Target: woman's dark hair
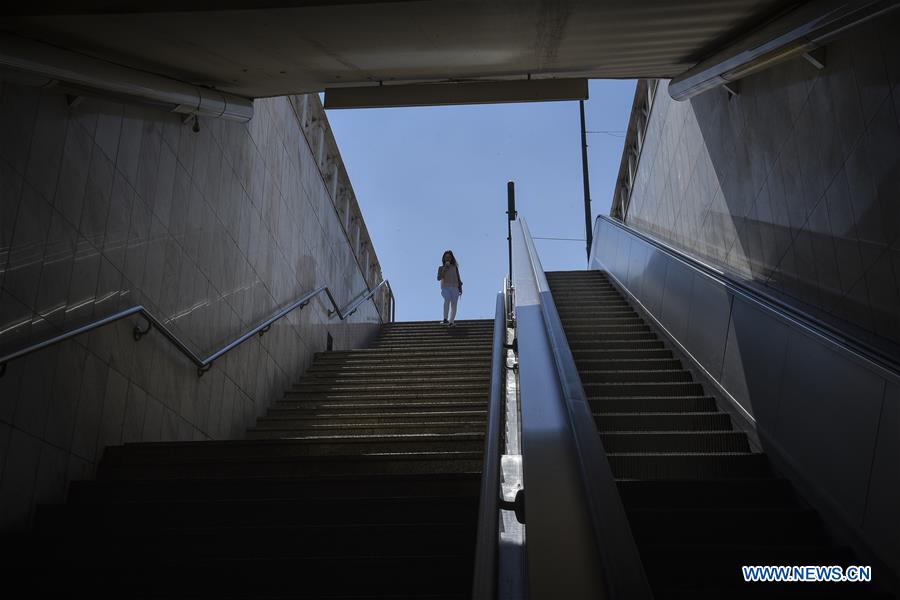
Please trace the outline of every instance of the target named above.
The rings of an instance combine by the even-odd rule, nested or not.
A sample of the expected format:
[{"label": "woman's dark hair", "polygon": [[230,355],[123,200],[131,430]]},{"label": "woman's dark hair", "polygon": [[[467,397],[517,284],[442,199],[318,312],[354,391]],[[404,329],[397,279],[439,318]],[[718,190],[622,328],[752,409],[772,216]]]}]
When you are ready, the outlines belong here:
[{"label": "woman's dark hair", "polygon": [[456,265],[456,261],[452,251],[450,250],[446,250],[442,255],[442,261],[443,263],[443,259],[448,253],[450,256],[450,262],[452,265]]}]

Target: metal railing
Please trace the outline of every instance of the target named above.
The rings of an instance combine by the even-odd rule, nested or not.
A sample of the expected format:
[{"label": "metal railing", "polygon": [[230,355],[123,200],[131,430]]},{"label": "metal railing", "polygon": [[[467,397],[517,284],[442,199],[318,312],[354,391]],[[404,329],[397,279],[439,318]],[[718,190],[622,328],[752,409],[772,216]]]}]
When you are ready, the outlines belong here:
[{"label": "metal railing", "polygon": [[198,377],[202,375],[211,368],[213,362],[255,335],[261,336],[270,330],[274,323],[295,310],[303,308],[317,296],[324,293],[332,306],[328,313],[329,318],[335,315],[344,320],[356,312],[363,303],[374,296],[379,289],[387,287],[390,319],[393,322],[394,310],[394,297],[387,279],[383,280],[376,286],[358,295],[343,308],[338,305],[329,287],[322,286],[302,296],[257,325],[204,358],[199,356],[190,348],[156,316],[144,306],[136,305],[115,313],[0,357],[0,377],[5,373],[7,363],[22,358],[43,349],[134,315],[138,315],[147,321],[145,328],[136,325],[133,330],[133,336],[136,342],[155,328],[197,367]]},{"label": "metal railing", "polygon": [[598,215],[594,222],[602,221],[612,225],[656,248],[665,254],[712,279],[734,294],[756,304],[773,314],[789,321],[812,334],[857,357],[888,375],[900,380],[900,358],[883,351],[875,346],[826,322],[762,289],[756,284],[744,282],[726,272],[708,264],[658,239],[640,231],[616,219],[603,215]]}]

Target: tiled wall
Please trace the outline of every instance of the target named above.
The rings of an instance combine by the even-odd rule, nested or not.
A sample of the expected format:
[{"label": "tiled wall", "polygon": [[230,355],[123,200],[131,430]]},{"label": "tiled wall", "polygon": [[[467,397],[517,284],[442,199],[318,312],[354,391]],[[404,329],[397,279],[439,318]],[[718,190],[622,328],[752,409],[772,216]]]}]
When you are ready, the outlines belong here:
[{"label": "tiled wall", "polygon": [[[202,356],[316,286],[328,284],[342,305],[382,278],[318,97],[308,96],[256,101],[255,116],[247,125],[201,118],[199,134],[177,116],[146,107],[85,98],[71,107],[63,95],[0,83],[0,355],[128,306],[141,303],[159,316]],[[314,352],[323,350],[330,332],[338,349],[363,345],[378,327],[382,306],[368,301],[347,323],[327,316],[328,306],[318,299],[224,357],[204,376],[156,332],[135,343],[131,332],[136,320],[124,321],[11,363],[0,381],[0,528],[24,527],[35,503],[61,501],[69,479],[90,477],[106,445],[137,441],[237,438],[308,365]]]},{"label": "tiled wall", "polygon": [[684,103],[671,101],[662,81],[652,111],[626,218],[627,223],[700,257],[802,302],[816,314],[893,349],[900,336],[900,106],[900,17],[893,16],[860,27],[826,48],[826,67],[821,71],[799,58],[739,81],[739,95],[730,98],[723,89],[712,90]]}]

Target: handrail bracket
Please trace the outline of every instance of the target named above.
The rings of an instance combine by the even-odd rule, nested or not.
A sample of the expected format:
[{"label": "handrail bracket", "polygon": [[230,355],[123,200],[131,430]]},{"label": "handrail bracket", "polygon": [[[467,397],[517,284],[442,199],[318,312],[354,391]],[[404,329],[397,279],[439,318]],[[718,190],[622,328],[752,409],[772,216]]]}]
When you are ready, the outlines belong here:
[{"label": "handrail bracket", "polygon": [[516,492],[514,500],[510,501],[505,499],[501,494],[498,503],[500,509],[514,512],[517,520],[521,524],[525,524],[525,499],[524,488],[520,487]]},{"label": "handrail bracket", "polygon": [[148,318],[146,328],[142,329],[137,325],[133,328],[133,337],[135,341],[139,341],[142,337],[150,332],[152,328],[152,322]]}]

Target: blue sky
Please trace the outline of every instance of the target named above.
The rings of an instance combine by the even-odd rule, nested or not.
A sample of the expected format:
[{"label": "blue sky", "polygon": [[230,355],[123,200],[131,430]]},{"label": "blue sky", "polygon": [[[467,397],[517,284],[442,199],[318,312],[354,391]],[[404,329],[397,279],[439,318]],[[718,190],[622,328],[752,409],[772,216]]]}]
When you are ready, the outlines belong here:
[{"label": "blue sky", "polygon": [[[468,106],[346,110],[331,110],[327,114],[385,275],[397,296],[397,320],[440,320],[442,303],[435,275],[443,250],[452,249],[457,257],[464,286],[457,319],[493,317],[494,298],[508,269],[506,237],[506,182],[515,180],[518,215],[525,217],[534,236],[584,238],[583,196],[578,102],[555,102]],[[634,91],[634,81],[590,81],[589,100],[585,103],[587,130],[625,132]],[[621,136],[598,133],[587,135],[593,215],[609,210],[624,141]],[[583,242],[537,240],[536,245],[546,270],[585,268],[587,262]]]}]

